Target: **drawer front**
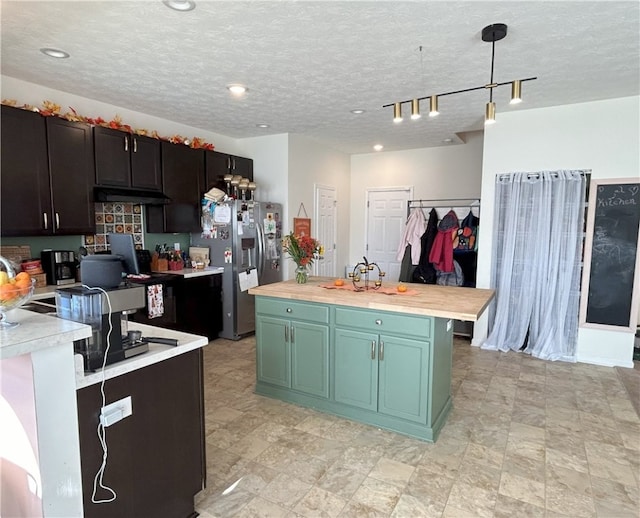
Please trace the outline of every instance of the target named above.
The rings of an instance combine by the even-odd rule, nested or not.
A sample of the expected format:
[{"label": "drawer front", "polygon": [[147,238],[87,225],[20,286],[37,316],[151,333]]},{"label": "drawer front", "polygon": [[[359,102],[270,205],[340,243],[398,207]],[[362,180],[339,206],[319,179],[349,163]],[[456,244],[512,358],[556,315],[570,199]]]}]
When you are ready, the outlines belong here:
[{"label": "drawer front", "polygon": [[425,317],[401,315],[397,314],[370,310],[360,310],[340,307],[336,307],[335,312],[335,320],[336,326],[361,328],[372,332],[381,333],[397,333],[425,338],[431,338],[432,317]]},{"label": "drawer front", "polygon": [[329,324],[329,307],[287,300],[268,297],[256,297],[256,313],[274,316],[282,318],[289,318],[295,320],[303,320],[313,322]]}]

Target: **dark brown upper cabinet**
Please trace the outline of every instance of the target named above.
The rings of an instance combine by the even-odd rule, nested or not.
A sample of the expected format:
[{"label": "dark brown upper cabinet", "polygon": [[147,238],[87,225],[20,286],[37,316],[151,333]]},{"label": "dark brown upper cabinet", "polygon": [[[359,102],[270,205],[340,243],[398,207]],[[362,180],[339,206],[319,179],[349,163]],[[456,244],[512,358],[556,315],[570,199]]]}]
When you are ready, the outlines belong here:
[{"label": "dark brown upper cabinet", "polygon": [[95,232],[93,193],[94,174],[92,127],[88,124],[72,122],[54,117],[43,117],[36,113],[2,105],[0,202],[1,227],[0,231],[3,236],[27,236],[72,235]]},{"label": "dark brown upper cabinet", "polygon": [[214,151],[207,151],[205,154],[206,170],[205,191],[215,187],[227,192],[227,186],[224,180],[224,176],[228,174],[241,176],[253,181],[253,159],[245,158]]},{"label": "dark brown upper cabinet", "polygon": [[169,204],[162,206],[147,205],[147,231],[153,233],[181,233],[200,232],[201,228],[200,218],[201,206],[201,200],[204,193],[203,183],[204,179],[205,162],[204,151],[200,149],[193,149],[188,146],[161,141],[162,180],[162,192],[171,199]]},{"label": "dark brown upper cabinet", "polygon": [[94,128],[96,185],[103,186],[134,188],[162,191],[162,179],[160,141],[156,139],[98,126]]}]

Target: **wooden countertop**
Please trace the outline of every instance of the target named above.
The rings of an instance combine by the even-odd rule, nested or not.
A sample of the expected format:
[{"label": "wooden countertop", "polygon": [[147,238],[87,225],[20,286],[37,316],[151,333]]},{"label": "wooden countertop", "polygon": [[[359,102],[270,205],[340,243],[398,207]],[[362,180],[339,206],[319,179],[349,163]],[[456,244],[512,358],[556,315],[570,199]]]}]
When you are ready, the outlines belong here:
[{"label": "wooden countertop", "polygon": [[[477,321],[495,295],[494,290],[473,288],[453,287],[407,283],[408,293],[387,294],[371,290],[363,292],[357,292],[342,288],[331,289],[323,288],[322,285],[333,285],[335,278],[309,277],[307,284],[299,284],[292,280],[259,286],[249,290],[250,294],[262,296],[330,304],[385,311],[470,321]],[[395,288],[398,283],[383,283],[383,287]],[[351,287],[351,281],[345,278],[345,284]]]}]

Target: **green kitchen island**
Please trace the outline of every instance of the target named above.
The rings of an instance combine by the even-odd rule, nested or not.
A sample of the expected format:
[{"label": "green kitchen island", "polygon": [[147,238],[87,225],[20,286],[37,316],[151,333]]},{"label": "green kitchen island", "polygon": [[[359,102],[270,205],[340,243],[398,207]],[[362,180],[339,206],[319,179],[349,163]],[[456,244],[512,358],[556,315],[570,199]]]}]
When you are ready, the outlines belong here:
[{"label": "green kitchen island", "polygon": [[453,319],[476,321],[494,297],[494,290],[409,284],[405,293],[397,292],[394,285],[357,293],[349,280],[341,287],[334,286],[332,278],[311,277],[306,285],[288,281],[250,288],[249,293],[256,296],[256,393],[312,408],[432,442],[436,440],[452,406],[451,387]]}]

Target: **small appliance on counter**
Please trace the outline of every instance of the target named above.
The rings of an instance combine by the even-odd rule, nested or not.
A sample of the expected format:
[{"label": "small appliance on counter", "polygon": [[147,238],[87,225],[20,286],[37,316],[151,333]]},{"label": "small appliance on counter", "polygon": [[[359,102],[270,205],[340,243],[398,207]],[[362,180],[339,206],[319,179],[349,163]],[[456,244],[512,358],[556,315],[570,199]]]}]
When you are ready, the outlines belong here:
[{"label": "small appliance on counter", "polygon": [[[143,286],[135,286],[123,285],[123,286],[102,291],[98,289],[89,289],[81,287],[58,288],[55,293],[57,317],[86,324],[92,326],[92,337],[74,342],[75,353],[83,354],[85,371],[98,371],[105,364],[111,364],[149,351],[148,341],[128,332],[128,315],[140,308],[145,307],[145,290]],[[109,337],[110,321],[112,329]]]},{"label": "small appliance on counter", "polygon": [[52,250],[43,250],[41,253],[41,259],[42,267],[46,275],[46,279],[47,285],[59,285],[72,284],[76,282],[77,263],[74,251]]}]

